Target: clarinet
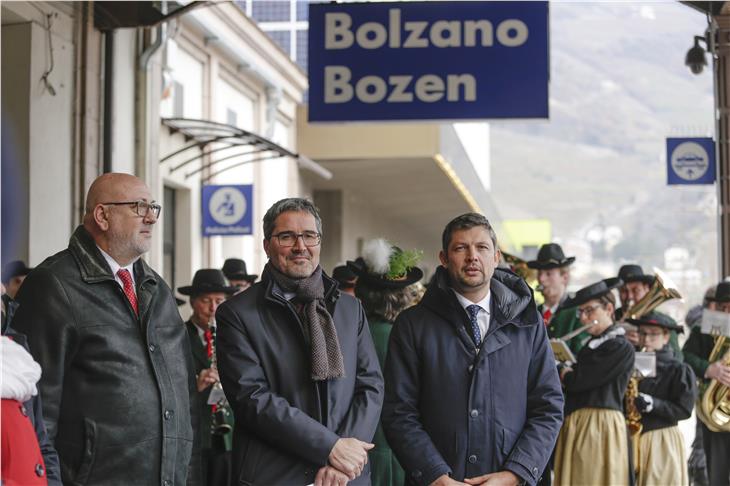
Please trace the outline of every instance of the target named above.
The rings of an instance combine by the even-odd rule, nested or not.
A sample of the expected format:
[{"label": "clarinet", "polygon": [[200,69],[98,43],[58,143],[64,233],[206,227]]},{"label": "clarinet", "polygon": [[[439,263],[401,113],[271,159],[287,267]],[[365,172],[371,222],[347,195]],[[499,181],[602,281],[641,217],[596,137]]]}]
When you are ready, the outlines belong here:
[{"label": "clarinet", "polygon": [[[226,407],[227,401],[224,396],[216,404],[211,407],[211,432],[213,435],[222,436],[228,433],[232,430],[231,426],[225,421],[230,412]],[[217,369],[216,334],[216,326],[214,321],[210,326],[212,338],[211,341],[211,368]],[[219,380],[213,385],[213,389],[222,391],[222,386]]]}]

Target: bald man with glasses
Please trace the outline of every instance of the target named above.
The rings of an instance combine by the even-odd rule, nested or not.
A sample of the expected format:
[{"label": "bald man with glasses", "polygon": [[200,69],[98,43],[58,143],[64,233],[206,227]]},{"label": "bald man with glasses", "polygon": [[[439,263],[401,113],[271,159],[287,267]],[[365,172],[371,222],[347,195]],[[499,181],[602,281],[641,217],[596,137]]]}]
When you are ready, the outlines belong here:
[{"label": "bald man with glasses", "polygon": [[195,379],[189,342],[170,287],[140,257],[150,249],[152,234],[161,210],[143,181],[129,174],[109,173],[101,176],[93,182],[87,194],[83,224],[75,230],[66,249],[48,258],[27,277],[17,297],[19,305],[13,325],[28,336],[31,352],[43,369],[40,385],[48,434],[58,452],[63,484],[155,484],[165,486],[196,484],[199,479],[199,456],[193,453],[193,417],[190,398],[195,395]]}]

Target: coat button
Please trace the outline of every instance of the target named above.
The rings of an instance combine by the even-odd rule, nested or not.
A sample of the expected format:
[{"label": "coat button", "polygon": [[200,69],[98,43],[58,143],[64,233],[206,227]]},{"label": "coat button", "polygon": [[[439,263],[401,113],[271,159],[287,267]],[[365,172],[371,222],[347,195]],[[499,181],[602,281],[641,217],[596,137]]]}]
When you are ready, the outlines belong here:
[{"label": "coat button", "polygon": [[174,414],[172,410],[165,410],[164,415],[165,420],[169,420],[173,417],[173,413]]},{"label": "coat button", "polygon": [[150,344],[148,347],[149,351],[152,353],[154,353],[156,349],[156,346],[154,344]]},{"label": "coat button", "polygon": [[533,467],[532,471],[533,475],[537,476],[539,473],[539,471],[537,467]]},{"label": "coat button", "polygon": [[470,455],[468,458],[468,462],[472,464],[475,464],[477,461],[477,456],[475,455]]},{"label": "coat button", "polygon": [[468,368],[469,373],[471,373],[473,371],[474,365],[469,365]]},{"label": "coat button", "polygon": [[472,411],[471,409],[470,416],[473,418],[477,418],[479,414],[478,410],[474,409]]},{"label": "coat button", "polygon": [[422,474],[420,470],[414,470],[411,474],[415,480],[419,480],[422,476]]},{"label": "coat button", "polygon": [[163,486],[171,486],[171,482],[168,480],[164,480],[163,482]]},{"label": "coat button", "polygon": [[22,415],[27,417],[28,415],[26,407],[23,405],[20,406],[20,411]]},{"label": "coat button", "polygon": [[40,464],[36,464],[35,467],[35,474],[39,477],[43,477],[45,473],[43,466]]}]

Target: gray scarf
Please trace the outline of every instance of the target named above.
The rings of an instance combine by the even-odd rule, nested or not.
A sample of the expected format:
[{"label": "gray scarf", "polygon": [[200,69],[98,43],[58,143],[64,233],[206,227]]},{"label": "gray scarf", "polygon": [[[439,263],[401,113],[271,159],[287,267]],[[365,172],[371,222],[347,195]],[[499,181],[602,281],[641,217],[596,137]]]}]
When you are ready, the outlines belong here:
[{"label": "gray scarf", "polygon": [[295,293],[294,301],[303,305],[300,314],[303,319],[310,338],[311,360],[311,377],[315,380],[326,380],[334,378],[340,378],[344,376],[344,368],[343,359],[333,320],[325,305],[324,296],[324,286],[322,276],[322,270],[319,265],[309,277],[298,279],[292,278],[280,272],[267,262],[262,273],[262,278],[271,277],[284,292]]}]

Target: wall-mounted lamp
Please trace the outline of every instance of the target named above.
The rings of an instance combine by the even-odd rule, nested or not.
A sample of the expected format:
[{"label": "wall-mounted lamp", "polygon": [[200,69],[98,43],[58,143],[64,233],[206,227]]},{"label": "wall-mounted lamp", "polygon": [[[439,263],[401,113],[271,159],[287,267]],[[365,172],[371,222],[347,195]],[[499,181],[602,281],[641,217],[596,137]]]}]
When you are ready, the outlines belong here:
[{"label": "wall-mounted lamp", "polygon": [[707,39],[702,36],[694,36],[694,46],[687,52],[685,60],[685,65],[688,66],[692,73],[698,75],[702,72],[705,66],[707,66],[707,61],[705,56],[706,50],[700,45],[700,41],[703,41],[707,46],[708,44]]}]

